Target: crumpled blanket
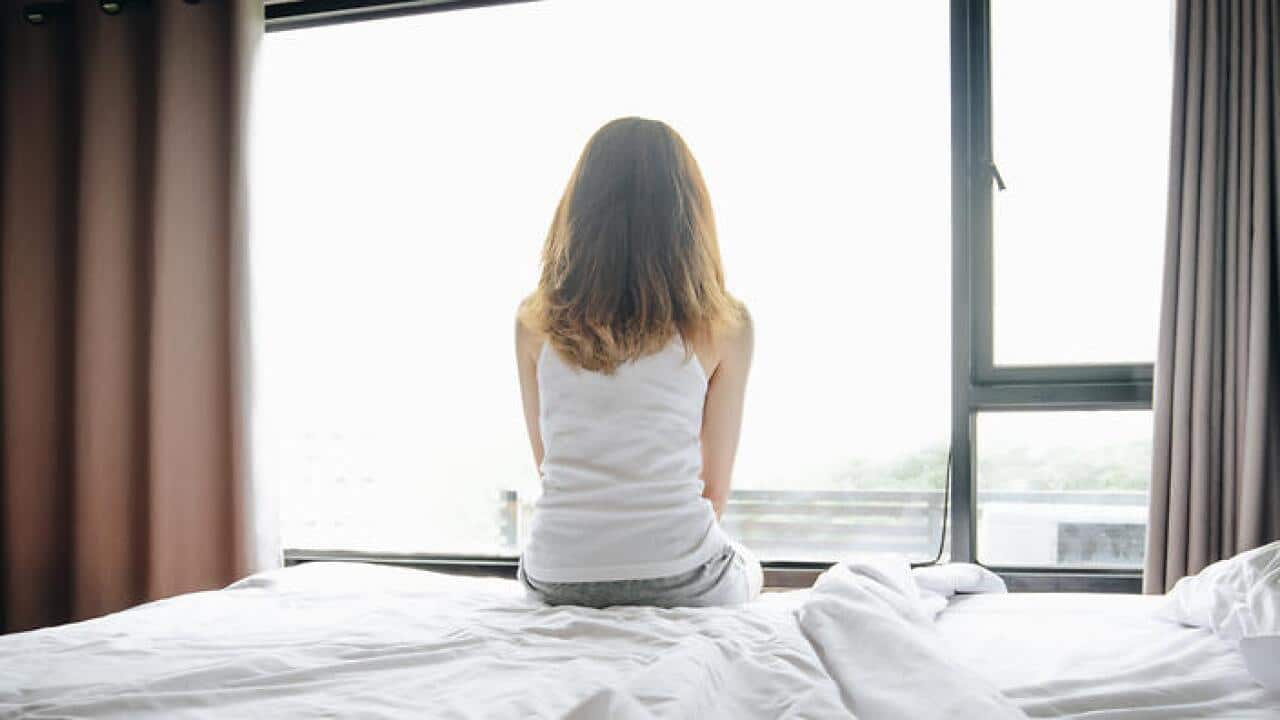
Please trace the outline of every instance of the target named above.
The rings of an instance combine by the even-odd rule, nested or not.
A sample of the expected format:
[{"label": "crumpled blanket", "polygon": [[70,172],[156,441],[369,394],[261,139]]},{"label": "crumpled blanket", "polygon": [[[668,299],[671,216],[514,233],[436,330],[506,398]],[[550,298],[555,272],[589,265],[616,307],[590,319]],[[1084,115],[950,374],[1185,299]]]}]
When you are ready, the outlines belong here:
[{"label": "crumpled blanket", "polygon": [[1005,592],[1004,582],[996,575],[976,565],[954,564],[912,571],[904,558],[886,557],[858,559],[833,566],[818,579],[808,599],[797,611],[798,623],[839,688],[848,711],[862,720],[909,718],[920,720],[952,718],[1025,718],[1025,714],[984,679],[951,658],[933,620],[955,592]]}]

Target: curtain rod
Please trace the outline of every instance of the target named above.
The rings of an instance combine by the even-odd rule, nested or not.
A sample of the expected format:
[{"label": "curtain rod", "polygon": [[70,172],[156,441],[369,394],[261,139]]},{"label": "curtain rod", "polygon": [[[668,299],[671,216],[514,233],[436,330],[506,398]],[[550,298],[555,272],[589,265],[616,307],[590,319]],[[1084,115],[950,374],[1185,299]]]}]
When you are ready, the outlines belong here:
[{"label": "curtain rod", "polygon": [[266,31],[271,32],[409,15],[529,2],[538,0],[289,0],[281,2],[266,2]]},{"label": "curtain rod", "polygon": [[[43,25],[66,14],[71,8],[70,3],[58,0],[38,2],[24,4],[21,9],[23,18],[31,25]],[[97,5],[104,14],[115,16],[123,12],[129,4],[148,6],[152,0],[98,0]],[[182,0],[186,4],[197,4],[202,0]]]},{"label": "curtain rod", "polygon": [[[535,1],[531,0],[290,0],[278,1],[264,0],[267,31],[284,30],[397,16]],[[22,17],[31,25],[44,25],[67,14],[71,9],[71,4],[65,0],[48,0],[21,5]],[[105,15],[120,15],[130,5],[150,5],[153,0],[97,0],[98,7]],[[187,4],[197,4],[202,0],[182,0]]]}]

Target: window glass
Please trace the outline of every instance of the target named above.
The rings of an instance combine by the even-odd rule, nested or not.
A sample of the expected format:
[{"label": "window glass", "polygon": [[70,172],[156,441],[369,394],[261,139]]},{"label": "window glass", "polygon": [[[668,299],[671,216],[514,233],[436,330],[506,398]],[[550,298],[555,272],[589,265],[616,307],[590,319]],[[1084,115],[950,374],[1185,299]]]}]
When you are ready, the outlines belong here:
[{"label": "window glass", "polygon": [[984,564],[1001,566],[1051,566],[1140,567],[1143,561],[1152,450],[1152,412],[1146,411],[981,412],[977,420],[978,556]]},{"label": "window glass", "polygon": [[1151,363],[1155,355],[1165,223],[1172,73],[1172,3],[1168,0],[1078,0],[1048,3],[1020,0],[991,0],[993,154],[1008,189],[994,193],[993,240],[993,355],[996,365]]},{"label": "window glass", "polygon": [[582,2],[553,0],[267,34],[263,47],[253,157],[255,233],[251,257],[258,467],[280,483],[285,547],[498,555],[515,554],[539,486],[522,420],[512,347],[514,309],[535,284],[541,243],[559,195],[584,142],[604,121],[630,113],[665,120],[683,134],[701,165],[714,202],[728,285],[753,311],[757,345],[727,527],[766,559],[834,558],[857,548],[890,549],[930,558],[936,551],[949,427],[949,72],[947,3]]}]

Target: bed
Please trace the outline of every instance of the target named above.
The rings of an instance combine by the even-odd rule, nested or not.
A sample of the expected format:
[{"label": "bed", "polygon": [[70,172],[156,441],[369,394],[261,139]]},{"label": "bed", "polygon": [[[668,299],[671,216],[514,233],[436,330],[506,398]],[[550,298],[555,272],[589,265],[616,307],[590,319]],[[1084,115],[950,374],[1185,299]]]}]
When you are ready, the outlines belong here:
[{"label": "bed", "polygon": [[1031,717],[1150,718],[1280,718],[1280,694],[1267,692],[1250,677],[1240,653],[1207,628],[1180,627],[1160,617],[1162,597],[1134,595],[1017,593],[961,596],[953,599],[937,623],[956,657],[996,685]]},{"label": "bed", "polygon": [[[1280,694],[1253,682],[1237,650],[1209,629],[1186,627],[1158,616],[1159,598],[1097,595],[960,594],[916,588],[901,622],[874,614],[898,612],[895,591],[874,574],[845,573],[809,590],[769,593],[748,607],[707,609],[551,608],[527,598],[516,582],[353,563],[313,563],[256,575],[222,590],[170,598],[99,619],[0,638],[0,718],[419,717],[482,718],[781,718],[894,717],[893,703],[916,703],[925,710],[910,716],[989,717],[959,710],[989,703],[1012,716],[1113,718],[1280,718]],[[874,635],[895,631],[895,622],[912,634],[903,638]]]}]

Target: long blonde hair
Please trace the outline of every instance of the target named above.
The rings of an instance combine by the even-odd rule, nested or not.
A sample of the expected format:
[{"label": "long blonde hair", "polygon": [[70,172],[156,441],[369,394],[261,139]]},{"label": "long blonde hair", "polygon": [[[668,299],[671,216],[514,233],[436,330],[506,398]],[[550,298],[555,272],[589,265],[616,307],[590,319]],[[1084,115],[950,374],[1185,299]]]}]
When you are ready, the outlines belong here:
[{"label": "long blonde hair", "polygon": [[545,242],[539,285],[521,306],[521,318],[527,326],[542,333],[561,357],[586,370],[612,373],[622,363],[656,352],[679,334],[689,353],[695,343],[709,341],[717,331],[741,322],[744,307],[726,291],[710,198],[697,164],[682,138],[664,122],[629,116],[608,122],[591,137],[580,157],[558,205]]}]

